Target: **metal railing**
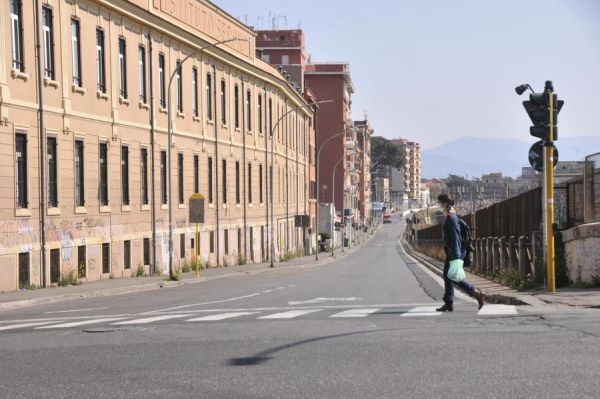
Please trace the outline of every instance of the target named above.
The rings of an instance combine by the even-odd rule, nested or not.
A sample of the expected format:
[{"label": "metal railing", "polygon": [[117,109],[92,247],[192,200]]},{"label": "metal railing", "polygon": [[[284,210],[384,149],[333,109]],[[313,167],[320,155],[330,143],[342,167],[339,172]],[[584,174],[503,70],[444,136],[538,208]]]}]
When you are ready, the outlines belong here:
[{"label": "metal railing", "polygon": [[583,219],[584,223],[590,223],[600,221],[600,153],[597,153],[586,156],[585,160],[583,184]]}]

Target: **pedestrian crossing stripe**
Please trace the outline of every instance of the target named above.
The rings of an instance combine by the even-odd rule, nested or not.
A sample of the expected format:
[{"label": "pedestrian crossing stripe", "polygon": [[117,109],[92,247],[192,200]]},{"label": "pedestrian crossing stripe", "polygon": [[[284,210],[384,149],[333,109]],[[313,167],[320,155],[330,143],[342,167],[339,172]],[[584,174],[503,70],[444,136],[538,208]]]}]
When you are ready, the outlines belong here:
[{"label": "pedestrian crossing stripe", "polygon": [[[197,323],[223,321],[255,315],[257,320],[288,320],[330,310],[325,308],[311,309],[294,309],[264,315],[266,311],[234,311],[215,313],[202,316],[191,314],[166,314],[147,317],[128,319],[121,315],[114,315],[120,317],[105,317],[71,321],[53,319],[44,321],[38,319],[30,322],[23,320],[15,324],[0,325],[0,331],[10,331],[31,328],[39,330],[64,329],[103,323],[110,323],[110,325],[142,325],[176,319],[182,319],[187,323],[199,322]],[[488,304],[478,311],[477,316],[509,316],[518,314],[516,306],[512,305],[498,305]],[[383,308],[358,308],[348,309],[331,314],[327,318],[362,318],[373,315],[377,315]],[[416,306],[400,314],[401,317],[428,317],[448,315],[448,313],[437,312],[434,306]]]}]

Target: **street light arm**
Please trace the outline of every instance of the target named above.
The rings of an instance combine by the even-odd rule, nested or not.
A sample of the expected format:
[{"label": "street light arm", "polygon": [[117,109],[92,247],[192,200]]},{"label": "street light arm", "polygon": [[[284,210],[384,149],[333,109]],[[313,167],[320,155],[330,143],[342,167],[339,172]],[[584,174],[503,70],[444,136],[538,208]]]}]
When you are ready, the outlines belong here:
[{"label": "street light arm", "polygon": [[319,101],[305,104],[295,107],[284,113],[275,123],[271,129],[271,136],[273,136],[273,133],[275,129],[282,120],[289,114],[299,109],[319,104],[328,103],[330,103],[334,101],[332,100],[322,100],[324,101]]}]

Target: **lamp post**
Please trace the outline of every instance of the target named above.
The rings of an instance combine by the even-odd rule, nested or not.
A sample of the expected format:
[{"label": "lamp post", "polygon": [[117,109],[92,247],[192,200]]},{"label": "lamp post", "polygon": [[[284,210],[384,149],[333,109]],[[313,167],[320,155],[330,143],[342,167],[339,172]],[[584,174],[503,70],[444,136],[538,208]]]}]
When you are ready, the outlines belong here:
[{"label": "lamp post", "polygon": [[215,47],[218,45],[234,41],[247,41],[247,39],[239,38],[231,38],[229,39],[220,41],[204,46],[189,54],[179,62],[171,74],[170,77],[167,90],[167,114],[168,136],[168,192],[168,213],[169,235],[169,241],[168,245],[169,253],[169,261],[168,265],[170,278],[173,278],[173,253],[172,220],[172,157],[171,153],[172,145],[172,122],[171,85],[176,74],[182,67],[183,63],[193,56],[194,56],[209,48]]},{"label": "lamp post", "polygon": [[[318,193],[320,189],[319,175],[320,169],[319,165],[320,155],[323,149],[329,142],[335,138],[346,134],[346,130],[335,134],[330,137],[322,143],[317,152],[316,163],[316,176],[317,194],[316,192],[317,198],[316,215],[317,233],[317,238],[319,233],[318,230],[319,216],[318,218],[319,212]],[[317,248],[315,260],[318,260],[318,256],[319,250],[317,244]]]},{"label": "lamp post", "polygon": [[[270,267],[273,268],[274,266],[274,258],[275,254],[274,243],[274,222],[273,199],[273,181],[274,151],[274,130],[283,119],[289,114],[293,112],[303,108],[325,103],[330,103],[334,100],[322,100],[324,101],[319,101],[300,105],[289,110],[282,115],[275,123],[270,129],[271,147],[270,151],[271,155],[270,176],[270,192],[269,196],[270,198],[270,202],[269,207],[271,211],[271,232],[270,236],[271,240],[271,246]],[[318,171],[317,173],[317,179],[318,177]],[[318,210],[318,203],[317,208]]]},{"label": "lamp post", "polygon": [[[342,157],[342,158],[338,160],[333,169],[332,180],[332,186],[333,184],[332,191],[332,202],[334,210],[334,214],[336,213],[335,210],[335,178],[336,170],[338,166],[344,159],[344,157]],[[332,250],[332,256],[334,256],[334,245],[333,234],[335,233],[332,233],[332,239],[331,237],[332,246],[331,244]],[[342,220],[344,220],[343,210],[343,206],[342,209]],[[343,242],[342,244],[342,252],[343,250]],[[335,232],[335,226],[334,228],[333,232],[334,230]]]}]

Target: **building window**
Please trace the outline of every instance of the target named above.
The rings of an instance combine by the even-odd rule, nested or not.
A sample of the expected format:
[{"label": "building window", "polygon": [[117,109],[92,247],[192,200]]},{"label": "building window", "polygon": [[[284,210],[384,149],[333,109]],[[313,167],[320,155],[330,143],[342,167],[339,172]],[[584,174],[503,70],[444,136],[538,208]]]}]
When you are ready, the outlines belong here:
[{"label": "building window", "polygon": [[236,204],[240,204],[241,200],[240,189],[240,163],[236,161],[235,165],[235,169],[236,189]]},{"label": "building window", "polygon": [[72,17],[71,22],[71,33],[72,55],[73,84],[79,87],[83,86],[82,85],[81,55],[80,38],[80,23],[78,19]]},{"label": "building window", "polygon": [[21,0],[10,0],[10,13],[11,25],[12,47],[12,68],[19,71],[24,72],[23,40],[22,15],[22,4]]},{"label": "building window", "polygon": [[110,273],[110,244],[108,243],[103,243],[102,246],[102,273],[105,274]]},{"label": "building window", "polygon": [[127,89],[127,70],[126,47],[125,37],[119,37],[118,41],[119,53],[119,80],[120,96],[126,100],[128,96]]},{"label": "building window", "polygon": [[141,183],[141,203],[146,206],[149,202],[148,185],[148,151],[146,148],[142,148],[140,154],[140,159],[141,171],[140,169],[141,177],[140,179]]},{"label": "building window", "polygon": [[210,231],[209,236],[209,250],[211,254],[215,252],[214,232],[215,231]]},{"label": "building window", "polygon": [[253,202],[252,195],[252,167],[251,163],[248,163],[248,203],[252,204],[251,203]]},{"label": "building window", "polygon": [[199,115],[198,94],[198,72],[196,67],[195,67],[193,68],[192,69],[192,93],[193,115],[196,117],[200,116]]},{"label": "building window", "polygon": [[227,255],[229,254],[229,233],[228,229],[224,229],[224,254]]},{"label": "building window", "polygon": [[84,172],[85,168],[84,159],[84,142],[81,140],[75,140],[75,195],[75,200],[76,206],[80,206],[80,207],[85,205],[85,193]]},{"label": "building window", "polygon": [[138,49],[138,55],[139,61],[138,59],[139,73],[139,101],[145,104],[147,102],[146,81],[146,54],[144,46],[140,45]]},{"label": "building window", "polygon": [[194,155],[194,193],[199,193],[199,157],[198,155]]},{"label": "building window", "polygon": [[239,128],[240,127],[239,120],[239,99],[240,101],[239,94],[239,86],[235,84],[234,89],[234,122],[235,128]]},{"label": "building window", "polygon": [[209,120],[213,120],[212,116],[213,112],[212,110],[213,106],[212,101],[212,76],[208,73],[206,79],[206,99],[207,119]]},{"label": "building window", "polygon": [[227,120],[226,115],[226,83],[224,79],[222,79],[221,82],[221,120],[222,124],[226,124]]},{"label": "building window", "polygon": [[208,191],[209,203],[212,204],[213,202],[213,161],[212,157],[208,157]]},{"label": "building window", "polygon": [[260,204],[263,204],[263,165],[259,165],[259,196]]},{"label": "building window", "polygon": [[183,204],[184,202],[184,156],[181,152],[178,155],[178,190],[179,204]]},{"label": "building window", "polygon": [[86,267],[87,264],[86,259],[86,247],[85,245],[81,245],[77,247],[78,251],[78,257],[77,261],[78,271],[78,277],[81,278],[85,278],[87,274]]},{"label": "building window", "polygon": [[259,133],[263,133],[263,111],[262,96],[260,93],[258,96],[258,126]]},{"label": "building window", "polygon": [[96,28],[96,56],[97,78],[97,90],[102,93],[106,93],[106,82],[105,59],[105,52],[104,35],[104,31],[100,28]]},{"label": "building window", "polygon": [[222,191],[223,197],[222,202],[223,204],[227,204],[228,200],[227,199],[227,162],[224,158],[222,161]]},{"label": "building window", "polygon": [[130,201],[129,194],[129,151],[128,146],[121,146],[121,169],[122,191],[122,205],[129,205]]},{"label": "building window", "polygon": [[158,57],[158,61],[159,95],[159,99],[160,107],[165,108],[166,104],[165,97],[165,59],[164,54],[160,53]]},{"label": "building window", "polygon": [[150,239],[148,238],[144,238],[143,241],[143,265],[149,265],[150,263]]},{"label": "building window", "polygon": [[176,64],[176,70],[177,98],[177,109],[179,112],[183,112],[183,86],[182,65],[181,61],[178,60]]},{"label": "building window", "polygon": [[19,288],[23,288],[30,285],[30,252],[25,252],[23,253],[19,253],[18,258],[19,284],[18,282]]},{"label": "building window", "polygon": [[180,234],[180,258],[183,259],[185,258],[185,234]]},{"label": "building window", "polygon": [[99,180],[100,200],[100,204],[105,206],[109,204],[108,193],[108,147],[107,143],[100,143],[99,156]]},{"label": "building window", "polygon": [[282,60],[281,64],[284,65],[289,65],[289,55],[282,55]]},{"label": "building window", "polygon": [[47,140],[48,173],[48,207],[58,207],[58,189],[57,184],[58,178],[57,141],[56,137],[48,137]]},{"label": "building window", "polygon": [[251,114],[252,116],[251,109],[251,92],[249,89],[246,94],[246,105],[247,111],[246,109],[247,121],[247,127],[248,131],[252,131],[252,119]]},{"label": "building window", "polygon": [[44,6],[42,7],[43,29],[44,57],[45,72],[45,76],[47,79],[54,80],[55,76],[54,55],[53,26],[53,13],[51,8]]},{"label": "building window", "polygon": [[241,258],[242,252],[242,231],[239,227],[237,230],[237,250],[238,258]]},{"label": "building window", "polygon": [[18,208],[28,208],[28,194],[27,179],[28,169],[27,146],[27,135],[23,133],[16,133],[15,142],[16,173],[16,204]]},{"label": "building window", "polygon": [[125,240],[124,243],[124,269],[130,269],[131,267],[131,241],[129,240]]},{"label": "building window", "polygon": [[160,168],[161,166],[161,195],[162,205],[166,205],[168,200],[167,193],[167,152],[165,151],[161,151]]}]

